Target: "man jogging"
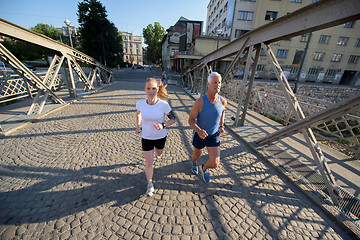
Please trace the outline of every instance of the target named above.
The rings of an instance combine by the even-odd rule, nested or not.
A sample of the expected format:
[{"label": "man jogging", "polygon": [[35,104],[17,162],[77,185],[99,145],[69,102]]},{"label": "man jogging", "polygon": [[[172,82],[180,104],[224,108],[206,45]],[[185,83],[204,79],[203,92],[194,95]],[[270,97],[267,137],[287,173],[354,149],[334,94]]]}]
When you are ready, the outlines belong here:
[{"label": "man jogging", "polygon": [[[216,72],[212,72],[208,77],[208,83],[207,81],[208,92],[204,95],[196,100],[194,103],[189,116],[189,124],[194,131],[192,142],[194,149],[192,157],[192,170],[194,174],[198,174],[200,172],[203,179],[206,183],[210,181],[210,176],[209,169],[218,167],[220,160],[220,137],[224,132],[224,119],[227,102],[224,98],[219,95],[222,79],[220,74]],[[199,167],[197,162],[200,157],[204,147],[207,147],[209,158],[207,162]]]}]

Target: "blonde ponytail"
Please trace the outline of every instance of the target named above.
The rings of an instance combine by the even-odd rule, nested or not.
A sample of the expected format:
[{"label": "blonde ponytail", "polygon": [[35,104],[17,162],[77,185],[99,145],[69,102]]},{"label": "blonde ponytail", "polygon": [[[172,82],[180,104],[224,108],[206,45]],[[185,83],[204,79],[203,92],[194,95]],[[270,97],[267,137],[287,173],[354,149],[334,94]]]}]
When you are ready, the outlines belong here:
[{"label": "blonde ponytail", "polygon": [[164,85],[163,82],[158,82],[156,79],[152,78],[148,78],[145,82],[145,87],[148,82],[156,82],[157,84],[158,89],[157,96],[161,99],[168,99],[169,97],[169,96],[166,89],[167,85]]}]

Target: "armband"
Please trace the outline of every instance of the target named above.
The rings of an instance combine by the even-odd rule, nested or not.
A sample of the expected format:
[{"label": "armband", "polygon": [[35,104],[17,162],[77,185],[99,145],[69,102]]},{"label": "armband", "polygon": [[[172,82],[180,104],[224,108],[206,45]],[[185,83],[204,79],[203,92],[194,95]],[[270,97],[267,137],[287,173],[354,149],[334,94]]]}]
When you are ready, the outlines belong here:
[{"label": "armband", "polygon": [[173,120],[177,119],[176,118],[174,114],[173,111],[170,111],[167,115],[169,119]]}]

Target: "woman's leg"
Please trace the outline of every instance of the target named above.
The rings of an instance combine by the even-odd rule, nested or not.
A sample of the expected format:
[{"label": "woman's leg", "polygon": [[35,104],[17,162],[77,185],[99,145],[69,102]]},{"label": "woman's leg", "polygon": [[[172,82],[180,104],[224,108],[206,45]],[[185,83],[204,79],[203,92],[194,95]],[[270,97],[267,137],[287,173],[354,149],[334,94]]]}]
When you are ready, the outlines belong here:
[{"label": "woman's leg", "polygon": [[152,151],[143,151],[143,154],[146,161],[145,172],[148,184],[152,184],[153,170],[154,154],[154,150],[150,150]]},{"label": "woman's leg", "polygon": [[155,148],[155,152],[158,157],[160,157],[162,155],[163,151],[163,149],[159,149]]}]

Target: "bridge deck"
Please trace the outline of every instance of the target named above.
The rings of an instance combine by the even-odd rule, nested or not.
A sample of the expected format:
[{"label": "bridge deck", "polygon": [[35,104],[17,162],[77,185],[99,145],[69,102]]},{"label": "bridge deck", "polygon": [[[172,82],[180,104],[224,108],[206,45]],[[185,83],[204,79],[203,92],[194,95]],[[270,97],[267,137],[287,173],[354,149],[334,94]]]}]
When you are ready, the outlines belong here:
[{"label": "bridge deck", "polygon": [[[177,116],[178,121],[176,125],[169,127],[167,144],[164,156],[155,162],[154,184],[156,189],[154,197],[145,197],[146,184],[143,158],[140,145],[140,137],[134,134],[135,126],[135,102],[144,97],[143,80],[133,81],[120,73],[115,73],[115,81],[109,86],[45,116],[34,123],[19,129],[0,141],[0,237],[7,239],[17,236],[21,238],[67,238],[71,236],[78,239],[93,238],[157,239],[162,236],[170,238],[233,239],[245,238],[250,239],[310,239],[314,238],[331,239],[350,239],[354,236],[345,232],[339,223],[325,213],[263,158],[238,138],[237,134],[250,142],[257,132],[252,131],[255,127],[269,131],[266,121],[254,113],[250,113],[246,128],[240,129],[232,128],[228,118],[229,130],[222,138],[221,163],[218,169],[211,171],[211,183],[205,184],[190,172],[191,139],[192,131],[186,121],[194,99],[178,86],[169,85],[170,103]],[[292,155],[298,147],[284,141],[284,146]],[[236,110],[235,104],[230,102],[227,116],[231,116]],[[205,150],[199,161],[205,162],[208,154]]]}]

